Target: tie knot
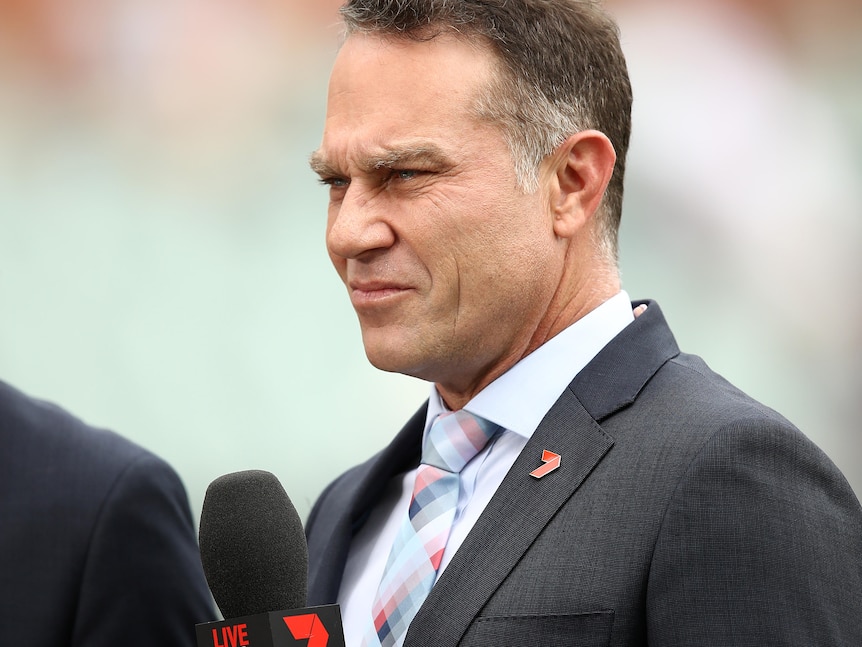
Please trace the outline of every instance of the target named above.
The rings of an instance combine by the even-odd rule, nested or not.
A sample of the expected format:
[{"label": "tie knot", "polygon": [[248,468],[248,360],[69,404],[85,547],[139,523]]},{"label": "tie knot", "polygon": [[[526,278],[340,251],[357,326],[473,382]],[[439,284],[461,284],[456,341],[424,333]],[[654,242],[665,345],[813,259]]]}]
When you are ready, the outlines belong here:
[{"label": "tie knot", "polygon": [[424,443],[421,462],[454,473],[460,472],[467,463],[486,446],[487,442],[496,434],[500,426],[464,410],[442,413],[434,422]]}]

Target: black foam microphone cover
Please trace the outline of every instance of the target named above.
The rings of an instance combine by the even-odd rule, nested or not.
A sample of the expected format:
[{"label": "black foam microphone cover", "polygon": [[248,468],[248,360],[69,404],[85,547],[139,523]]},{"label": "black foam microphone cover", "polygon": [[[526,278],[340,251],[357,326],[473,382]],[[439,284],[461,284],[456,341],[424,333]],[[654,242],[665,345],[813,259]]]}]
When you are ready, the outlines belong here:
[{"label": "black foam microphone cover", "polygon": [[199,536],[202,564],[208,584],[215,600],[225,618],[235,618],[284,609],[298,609],[306,606],[307,592],[308,552],[301,520],[280,482],[273,474],[259,469],[226,474],[214,480],[207,489],[201,513]]}]

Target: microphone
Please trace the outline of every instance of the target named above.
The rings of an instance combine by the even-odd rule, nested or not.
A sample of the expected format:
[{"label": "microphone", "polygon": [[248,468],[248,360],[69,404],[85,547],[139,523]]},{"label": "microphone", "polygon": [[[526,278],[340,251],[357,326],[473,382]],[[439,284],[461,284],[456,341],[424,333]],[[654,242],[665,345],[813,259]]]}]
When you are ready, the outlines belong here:
[{"label": "microphone", "polygon": [[341,615],[337,604],[306,609],[308,558],[307,546],[301,520],[280,482],[273,474],[258,469],[223,475],[212,482],[206,492],[200,520],[199,539],[203,570],[214,599],[226,620],[196,625],[197,646],[202,647],[344,647]]}]

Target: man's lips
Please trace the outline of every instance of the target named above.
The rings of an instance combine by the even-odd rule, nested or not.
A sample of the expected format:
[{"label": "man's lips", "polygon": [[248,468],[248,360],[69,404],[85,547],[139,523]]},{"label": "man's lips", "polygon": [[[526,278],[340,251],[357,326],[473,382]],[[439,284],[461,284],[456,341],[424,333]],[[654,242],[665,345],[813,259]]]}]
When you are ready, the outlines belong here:
[{"label": "man's lips", "polygon": [[406,293],[413,289],[408,286],[392,282],[380,281],[350,281],[349,286],[351,301],[355,308],[385,303]]}]

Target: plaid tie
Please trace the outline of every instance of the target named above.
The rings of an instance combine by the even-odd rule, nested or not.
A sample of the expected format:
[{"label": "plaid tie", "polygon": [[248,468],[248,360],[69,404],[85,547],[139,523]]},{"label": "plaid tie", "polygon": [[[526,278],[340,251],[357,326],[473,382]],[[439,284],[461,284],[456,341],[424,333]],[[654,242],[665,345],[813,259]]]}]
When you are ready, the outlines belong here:
[{"label": "plaid tie", "polygon": [[463,410],[454,412],[441,414],[434,422],[425,441],[408,514],[395,540],[372,608],[373,626],[363,644],[369,646],[393,647],[402,645],[410,623],[418,611],[435,581],[454,517],[459,495],[460,480],[459,472],[482,449],[501,427]]}]

